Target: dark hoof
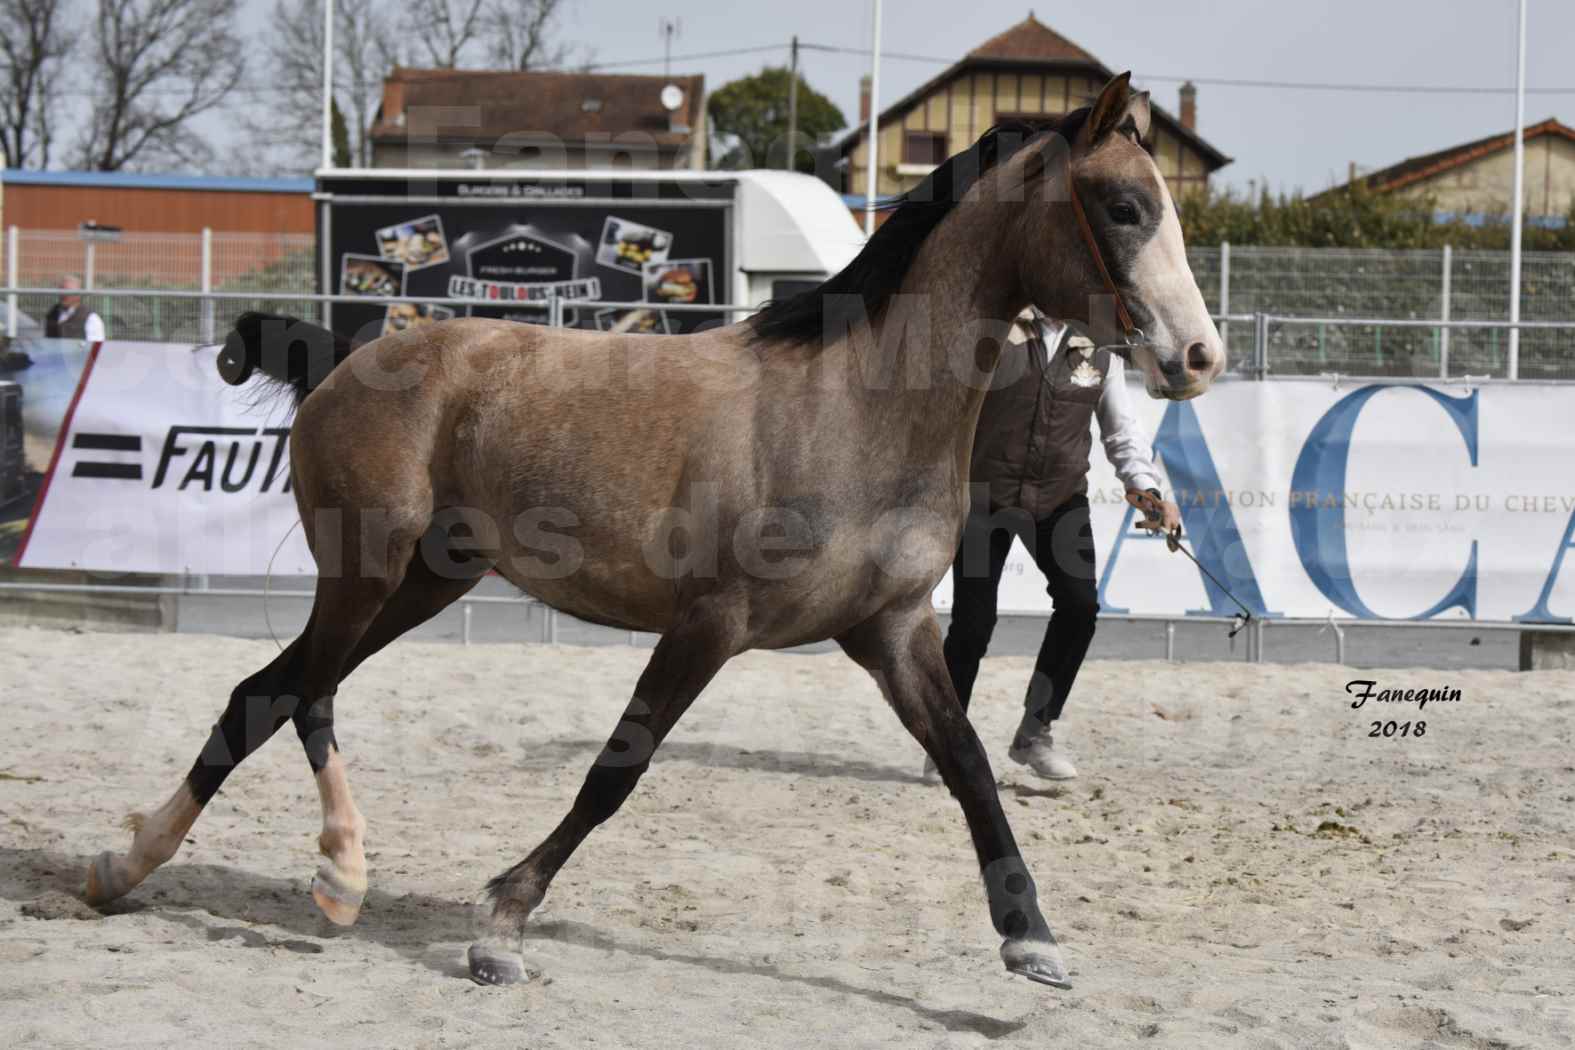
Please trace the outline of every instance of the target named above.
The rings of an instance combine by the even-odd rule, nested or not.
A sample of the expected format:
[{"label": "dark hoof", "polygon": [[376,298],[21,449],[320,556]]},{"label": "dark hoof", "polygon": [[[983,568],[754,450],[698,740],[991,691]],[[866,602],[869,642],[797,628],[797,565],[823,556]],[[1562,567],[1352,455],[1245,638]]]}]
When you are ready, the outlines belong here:
[{"label": "dark hoof", "polygon": [[522,958],[518,953],[476,943],[468,949],[468,963],[471,979],[478,984],[504,986],[525,982],[529,977]]},{"label": "dark hoof", "polygon": [[1067,971],[1058,948],[1053,941],[1009,941],[1002,944],[1001,954],[1008,970],[1034,982],[1069,991],[1071,985]]}]

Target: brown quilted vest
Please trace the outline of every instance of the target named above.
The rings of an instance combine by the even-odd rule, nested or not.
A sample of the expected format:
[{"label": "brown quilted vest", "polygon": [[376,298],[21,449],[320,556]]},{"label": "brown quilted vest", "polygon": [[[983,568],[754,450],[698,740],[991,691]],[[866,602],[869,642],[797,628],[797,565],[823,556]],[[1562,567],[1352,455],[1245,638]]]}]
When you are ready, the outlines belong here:
[{"label": "brown quilted vest", "polygon": [[997,385],[985,395],[971,457],[971,483],[987,485],[991,510],[1012,508],[1026,511],[1038,520],[1046,517],[1072,497],[1086,493],[1092,437],[1092,420],[1110,363],[1110,351],[1096,350],[1086,356],[1082,350],[1066,347],[1064,332],[1060,350],[1047,366],[1046,348],[1038,336],[1004,352],[1025,354],[1025,365],[997,368]]}]

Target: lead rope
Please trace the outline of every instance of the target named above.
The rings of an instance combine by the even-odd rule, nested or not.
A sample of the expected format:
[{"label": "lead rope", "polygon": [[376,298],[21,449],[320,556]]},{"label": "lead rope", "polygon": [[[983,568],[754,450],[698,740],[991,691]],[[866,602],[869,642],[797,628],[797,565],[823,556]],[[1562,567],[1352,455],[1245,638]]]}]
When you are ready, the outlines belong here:
[{"label": "lead rope", "polygon": [[[1248,625],[1253,621],[1253,615],[1250,609],[1238,598],[1189,550],[1181,544],[1180,530],[1178,526],[1176,532],[1164,535],[1169,550],[1182,552],[1198,569],[1209,580],[1239,608],[1240,612],[1232,615],[1232,627],[1227,636],[1231,641]],[[1152,513],[1145,505],[1142,509],[1146,520],[1156,522],[1161,520],[1157,513]]]}]

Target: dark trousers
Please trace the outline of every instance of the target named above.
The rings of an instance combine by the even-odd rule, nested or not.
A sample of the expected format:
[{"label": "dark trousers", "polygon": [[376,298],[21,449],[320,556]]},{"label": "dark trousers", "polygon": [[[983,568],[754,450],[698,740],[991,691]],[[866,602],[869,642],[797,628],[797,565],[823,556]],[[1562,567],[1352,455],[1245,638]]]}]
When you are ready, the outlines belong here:
[{"label": "dark trousers", "polygon": [[1060,716],[1093,636],[1098,610],[1093,541],[1087,497],[1077,495],[1040,521],[1019,510],[974,511],[969,517],[952,571],[953,605],[944,651],[948,671],[964,711],[968,706],[981,659],[985,655],[997,620],[997,590],[1014,536],[1021,539],[1046,579],[1054,609],[1038,654],[1025,702],[1026,711],[1043,726]]}]

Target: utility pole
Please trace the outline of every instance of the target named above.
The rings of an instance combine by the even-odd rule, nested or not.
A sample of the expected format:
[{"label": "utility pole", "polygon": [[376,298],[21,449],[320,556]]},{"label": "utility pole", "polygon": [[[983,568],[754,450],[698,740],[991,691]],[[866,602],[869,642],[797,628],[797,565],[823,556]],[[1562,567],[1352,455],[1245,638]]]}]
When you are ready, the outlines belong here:
[{"label": "utility pole", "polygon": [[[1514,163],[1510,274],[1510,322],[1514,324],[1520,322],[1523,189],[1524,173],[1524,114],[1527,0],[1519,0],[1517,33],[1516,96],[1516,119],[1514,137]],[[1506,375],[1510,380],[1518,379],[1520,329],[1511,327],[1509,335]]]},{"label": "utility pole", "polygon": [[871,65],[870,109],[867,134],[867,154],[868,164],[866,186],[865,220],[864,224],[866,236],[872,236],[875,229],[875,204],[877,188],[879,96],[879,75],[881,16],[881,0],[874,0],[874,17]]},{"label": "utility pole", "polygon": [[792,171],[796,170],[797,123],[799,71],[799,39],[795,34],[791,40],[790,61],[790,86],[788,116],[787,155],[787,170]]}]

